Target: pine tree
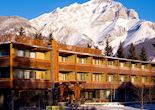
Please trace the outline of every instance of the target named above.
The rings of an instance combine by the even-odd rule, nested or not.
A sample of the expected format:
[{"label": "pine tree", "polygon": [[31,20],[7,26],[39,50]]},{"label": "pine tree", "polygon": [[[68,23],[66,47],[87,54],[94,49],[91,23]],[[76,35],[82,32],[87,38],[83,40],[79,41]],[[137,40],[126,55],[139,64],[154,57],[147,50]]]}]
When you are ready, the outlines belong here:
[{"label": "pine tree", "polygon": [[113,50],[111,46],[109,44],[108,38],[106,41],[105,54],[107,56],[112,56],[113,54]]},{"label": "pine tree", "polygon": [[118,49],[117,52],[117,54],[116,54],[118,58],[125,58],[124,48],[123,47],[123,43],[121,41]]},{"label": "pine tree", "polygon": [[138,60],[138,55],[137,57],[136,49],[133,43],[132,42],[129,48],[129,53],[128,57],[129,59]]},{"label": "pine tree", "polygon": [[142,46],[141,51],[141,52],[139,56],[140,58],[140,60],[145,61],[147,61],[147,53],[144,46],[143,48]]},{"label": "pine tree", "polygon": [[25,35],[25,31],[23,27],[21,27],[19,33],[20,37],[21,36]]},{"label": "pine tree", "polygon": [[49,35],[49,41],[52,41],[53,39],[53,35],[52,31]]}]

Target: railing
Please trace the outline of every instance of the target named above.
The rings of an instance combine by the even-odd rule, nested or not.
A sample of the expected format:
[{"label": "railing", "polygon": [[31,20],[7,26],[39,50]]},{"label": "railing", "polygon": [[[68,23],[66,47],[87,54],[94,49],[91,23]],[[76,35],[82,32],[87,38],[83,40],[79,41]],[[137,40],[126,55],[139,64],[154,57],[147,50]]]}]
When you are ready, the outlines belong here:
[{"label": "railing", "polygon": [[96,66],[98,65],[93,65],[92,67],[92,71],[95,73],[106,73],[107,71],[107,67],[106,67],[102,65]]},{"label": "railing", "polygon": [[10,60],[9,56],[3,56],[1,57],[0,58],[0,67],[6,67],[10,65]]},{"label": "railing", "polygon": [[81,86],[85,89],[115,89],[119,87],[120,85],[121,84],[115,83],[105,83],[107,82],[103,83],[98,83],[92,82],[94,83],[85,83]]},{"label": "railing", "polygon": [[82,53],[86,53],[98,55],[102,55],[101,52],[101,50],[97,49],[86,48],[82,47],[74,46],[62,44],[58,44],[59,51],[60,50],[65,50],[77,52]]},{"label": "railing", "polygon": [[10,82],[11,82],[9,78],[0,78],[0,88],[10,88],[11,87]]},{"label": "railing", "polygon": [[14,35],[16,36],[12,35],[4,35],[0,36],[0,45],[2,43],[11,42],[24,44],[29,45],[34,45],[38,46],[45,47],[47,48],[48,46],[48,42],[50,42],[46,39],[38,39],[30,37],[24,36],[20,36]]},{"label": "railing", "polygon": [[118,73],[118,67],[116,66],[108,66],[108,73]]},{"label": "railing", "polygon": [[119,73],[122,74],[130,74],[131,72],[130,68],[128,67],[120,67],[119,69]]},{"label": "railing", "polygon": [[51,62],[46,60],[36,59],[21,57],[14,57],[13,62],[13,66],[16,67],[26,67],[38,69],[50,69],[51,67]]},{"label": "railing", "polygon": [[133,68],[135,69],[131,69],[131,74],[134,75],[141,75],[142,73],[141,69],[137,68]]},{"label": "railing", "polygon": [[59,70],[62,71],[75,71],[75,64],[65,63],[61,63],[63,62],[59,63]]},{"label": "railing", "polygon": [[92,72],[92,66],[88,64],[76,64],[76,70],[79,72]]},{"label": "railing", "polygon": [[47,80],[32,79],[13,79],[13,88],[20,89],[44,89],[53,88],[51,86],[51,82]]}]

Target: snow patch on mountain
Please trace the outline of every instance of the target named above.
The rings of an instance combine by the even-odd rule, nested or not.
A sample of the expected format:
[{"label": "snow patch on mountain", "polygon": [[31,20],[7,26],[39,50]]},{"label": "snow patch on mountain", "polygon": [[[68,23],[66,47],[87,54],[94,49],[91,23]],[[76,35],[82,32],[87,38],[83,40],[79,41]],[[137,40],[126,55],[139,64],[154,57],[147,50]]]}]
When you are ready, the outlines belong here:
[{"label": "snow patch on mountain", "polygon": [[155,51],[150,49],[154,49],[154,47],[152,47],[152,42],[146,45],[146,42],[151,41],[149,40],[155,38],[155,24],[151,22],[142,20],[140,20],[136,11],[132,9],[128,9],[125,7],[120,3],[113,0],[91,0],[87,2],[82,4],[75,3],[69,6],[67,6],[61,9],[59,8],[49,13],[44,14],[38,17],[31,20],[30,21],[34,27],[36,27],[38,31],[42,33],[43,35],[48,37],[50,33],[52,33],[54,37],[54,39],[58,41],[59,42],[71,45],[75,45],[86,46],[90,44],[93,46],[97,46],[102,50],[104,50],[105,44],[106,39],[109,39],[111,45],[115,53],[118,48],[120,42],[124,42],[124,48],[128,47],[131,43],[133,43],[137,46],[137,50],[141,50],[140,49],[138,45],[140,44],[145,46],[149,55],[150,60],[153,60],[155,53]]}]

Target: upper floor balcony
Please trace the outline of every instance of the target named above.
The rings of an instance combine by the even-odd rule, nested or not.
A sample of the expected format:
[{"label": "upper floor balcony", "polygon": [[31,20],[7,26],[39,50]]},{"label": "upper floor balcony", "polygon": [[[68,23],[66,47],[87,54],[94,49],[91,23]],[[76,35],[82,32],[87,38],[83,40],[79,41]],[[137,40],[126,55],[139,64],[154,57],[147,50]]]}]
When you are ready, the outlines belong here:
[{"label": "upper floor balcony", "polygon": [[58,49],[61,50],[71,51],[76,52],[82,53],[93,54],[98,55],[102,55],[101,52],[101,50],[97,49],[86,48],[82,47],[74,46],[62,44],[58,44]]},{"label": "upper floor balcony", "polygon": [[46,39],[40,39],[24,36],[20,36],[14,35],[8,34],[10,35],[4,35],[0,36],[0,44],[9,43],[11,42],[21,44],[29,45],[34,46],[38,46],[47,48],[48,46],[49,41]]}]

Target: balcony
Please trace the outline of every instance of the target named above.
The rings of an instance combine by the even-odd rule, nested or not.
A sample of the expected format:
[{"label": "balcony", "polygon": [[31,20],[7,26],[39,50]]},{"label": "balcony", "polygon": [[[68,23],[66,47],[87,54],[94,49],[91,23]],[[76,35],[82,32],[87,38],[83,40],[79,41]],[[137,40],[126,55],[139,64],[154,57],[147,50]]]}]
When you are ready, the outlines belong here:
[{"label": "balcony", "polygon": [[68,63],[64,62],[65,63],[61,62],[59,64],[59,70],[62,71],[75,71],[75,64]]},{"label": "balcony", "polygon": [[11,83],[10,79],[4,78],[0,78],[0,88],[4,88],[2,89],[7,88],[11,88]]},{"label": "balcony", "polygon": [[105,83],[107,82],[103,83],[96,83],[92,82],[94,83],[85,83],[81,86],[83,86],[83,89],[117,89],[120,85],[121,84],[115,83]]},{"label": "balcony", "polygon": [[13,60],[13,66],[15,67],[30,68],[39,69],[46,70],[51,68],[51,62],[47,60],[35,59],[31,58],[19,57],[14,57]]},{"label": "balcony", "polygon": [[53,88],[51,87],[52,83],[50,81],[46,80],[32,79],[13,79],[13,88],[18,89],[44,89]]},{"label": "balcony", "polygon": [[90,54],[101,55],[101,50],[97,49],[86,48],[82,47],[74,46],[62,44],[58,44],[59,51],[60,50],[64,50],[77,52],[82,53],[86,53]]},{"label": "balcony", "polygon": [[92,66],[88,64],[76,64],[76,68],[77,72],[92,72]]},{"label": "balcony", "polygon": [[132,70],[131,68],[131,75],[141,75],[142,73],[141,69],[137,68],[133,68]]},{"label": "balcony", "polygon": [[129,67],[121,67],[119,68],[120,74],[127,74],[127,75],[131,73],[131,71]]},{"label": "balcony", "polygon": [[14,43],[24,44],[29,45],[34,45],[44,47],[48,48],[46,47],[48,47],[48,43],[49,41],[45,39],[35,39],[31,37],[21,36],[16,36],[9,34],[11,35],[4,35],[0,37],[0,44],[13,42]]},{"label": "balcony", "polygon": [[93,65],[92,68],[92,72],[95,73],[106,73],[108,69],[106,69],[108,68],[104,66],[104,68],[102,64],[102,66],[100,65]]},{"label": "balcony", "polygon": [[8,67],[10,64],[10,57],[8,56],[2,56],[4,57],[0,57],[0,67]]},{"label": "balcony", "polygon": [[141,71],[143,76],[152,76],[153,75],[150,70],[146,69],[142,69]]},{"label": "balcony", "polygon": [[119,70],[117,66],[108,66],[108,73],[118,73],[118,69]]}]

